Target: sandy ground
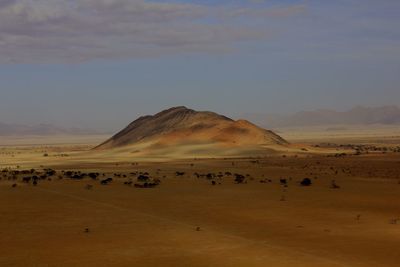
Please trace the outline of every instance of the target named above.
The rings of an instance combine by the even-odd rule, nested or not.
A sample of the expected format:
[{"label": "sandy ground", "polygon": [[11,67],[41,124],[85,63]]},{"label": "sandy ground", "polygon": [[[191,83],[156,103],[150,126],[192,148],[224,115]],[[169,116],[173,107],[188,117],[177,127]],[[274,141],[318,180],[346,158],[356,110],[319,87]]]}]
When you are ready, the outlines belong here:
[{"label": "sandy ground", "polygon": [[40,136],[0,136],[0,147],[4,147],[9,146],[13,147],[20,146],[39,146],[70,145],[88,145],[93,146],[102,142],[111,136],[104,134],[100,134],[98,135],[62,135]]},{"label": "sandy ground", "polygon": [[400,127],[395,125],[376,125],[344,125],[305,127],[298,127],[290,128],[292,127],[278,129],[277,132],[283,137],[292,142],[298,143],[301,142],[310,143],[325,142],[344,143],[361,144],[359,143],[369,144],[374,143],[399,144],[400,136]]},{"label": "sandy ground", "polygon": [[[112,183],[105,186],[88,178],[76,181],[67,178],[42,181],[36,186],[4,178],[0,181],[0,266],[242,266],[308,266],[398,266],[400,261],[400,202],[400,153],[378,153],[356,156],[336,157],[314,154],[274,156],[257,159],[193,159],[158,162],[139,162],[134,158],[91,159],[84,155],[92,144],[69,144],[62,145],[3,146],[0,151],[0,167],[41,168],[50,166],[58,171],[65,170],[97,171],[115,179]],[[162,181],[157,188],[145,189],[124,185],[134,171],[146,171]],[[210,180],[194,176],[194,172],[203,173],[233,172],[248,175],[246,184],[235,184],[232,176],[214,179],[218,185],[212,186]],[[308,187],[299,186],[299,181],[309,176],[314,184]],[[337,189],[329,188],[333,179],[341,187]],[[279,183],[279,178],[287,178],[287,188]],[[113,177],[114,173],[126,174],[127,178]],[[176,177],[175,171],[186,172],[182,177]],[[87,184],[94,185],[91,190],[84,189]],[[271,179],[269,183],[259,183],[265,179]],[[50,153],[46,158],[42,153]]]}]

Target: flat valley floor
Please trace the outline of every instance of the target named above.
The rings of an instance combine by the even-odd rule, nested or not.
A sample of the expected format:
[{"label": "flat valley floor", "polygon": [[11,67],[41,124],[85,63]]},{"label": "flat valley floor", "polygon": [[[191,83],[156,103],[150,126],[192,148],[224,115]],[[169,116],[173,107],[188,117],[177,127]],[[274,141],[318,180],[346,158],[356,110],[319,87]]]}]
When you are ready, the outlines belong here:
[{"label": "flat valley floor", "polygon": [[[37,186],[22,182],[20,176],[16,181],[2,177],[0,184],[0,266],[200,266],[286,267],[291,266],[319,267],[330,266],[400,266],[400,153],[376,153],[335,157],[323,155],[298,155],[274,156],[256,159],[192,159],[154,162],[130,160],[74,161],[74,154],[89,148],[90,144],[60,144],[49,146],[27,145],[13,146],[8,144],[0,149],[0,168],[12,167],[21,169],[52,167],[58,174],[50,180],[39,181]],[[132,172],[146,172],[162,181],[156,188],[138,188],[123,183],[130,180],[136,181]],[[74,180],[66,177],[58,178],[62,171],[101,172],[100,179],[112,177],[114,181],[106,185],[91,179]],[[246,183],[236,184],[228,172],[246,175]],[[210,180],[205,177],[197,178],[196,174],[220,173],[224,176]],[[300,181],[307,176],[312,180],[312,186],[301,186]],[[280,179],[286,179],[288,185],[281,184]],[[332,179],[339,188],[332,189]],[[177,172],[184,172],[183,176],[176,176]]]}]

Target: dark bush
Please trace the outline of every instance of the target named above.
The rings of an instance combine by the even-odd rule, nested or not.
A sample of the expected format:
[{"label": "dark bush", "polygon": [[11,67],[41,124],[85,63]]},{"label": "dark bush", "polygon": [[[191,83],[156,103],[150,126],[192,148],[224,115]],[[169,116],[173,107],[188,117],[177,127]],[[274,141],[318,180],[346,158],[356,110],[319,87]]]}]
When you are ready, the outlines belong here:
[{"label": "dark bush", "polygon": [[235,179],[234,181],[238,184],[244,183],[245,179],[245,176],[244,176],[240,174],[235,174]]},{"label": "dark bush", "polygon": [[305,178],[299,183],[303,186],[310,186],[312,183],[311,179],[307,178]]},{"label": "dark bush", "polygon": [[140,181],[144,182],[149,180],[151,178],[149,176],[145,175],[139,175],[137,179],[139,181]]}]

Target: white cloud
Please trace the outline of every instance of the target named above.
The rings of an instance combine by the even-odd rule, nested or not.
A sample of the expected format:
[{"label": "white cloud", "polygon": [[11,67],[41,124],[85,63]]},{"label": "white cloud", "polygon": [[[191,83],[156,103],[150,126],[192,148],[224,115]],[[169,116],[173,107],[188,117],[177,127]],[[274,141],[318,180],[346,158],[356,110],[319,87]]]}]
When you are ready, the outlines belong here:
[{"label": "white cloud", "polygon": [[[257,17],[286,17],[303,11],[304,7],[292,6],[273,8],[229,8],[192,4],[149,2],[144,0],[1,0],[0,5],[0,63],[12,62],[69,62],[107,58],[124,58],[145,57],[180,53],[207,52],[215,52],[229,50],[238,42],[261,39],[267,37],[267,31],[264,25],[252,26],[251,20]],[[249,22],[244,26],[234,20],[238,17],[248,18]]]}]

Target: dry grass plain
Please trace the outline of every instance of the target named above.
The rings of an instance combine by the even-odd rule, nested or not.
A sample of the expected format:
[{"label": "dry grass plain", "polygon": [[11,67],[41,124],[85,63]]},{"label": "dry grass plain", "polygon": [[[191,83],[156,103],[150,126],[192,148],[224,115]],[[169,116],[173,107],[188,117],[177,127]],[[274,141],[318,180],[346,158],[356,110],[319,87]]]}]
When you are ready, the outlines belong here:
[{"label": "dry grass plain", "polygon": [[[9,168],[15,170],[53,168],[58,172],[51,180],[40,180],[37,186],[22,182],[22,175],[12,180],[5,174],[0,174],[0,266],[236,266],[272,266],[276,267],[299,266],[311,267],[338,266],[399,266],[400,258],[400,188],[400,153],[376,151],[355,156],[352,148],[331,146],[323,149],[332,154],[314,153],[275,155],[254,159],[247,158],[160,160],[155,161],[102,154],[102,158],[93,156],[86,151],[99,142],[87,139],[61,140],[54,142],[34,142],[26,139],[16,145],[2,137],[0,151],[0,169]],[[327,141],[342,144],[360,143],[367,145],[393,148],[400,142],[391,131],[372,140],[370,135],[328,136],[317,139],[315,131],[290,140],[301,141],[307,149]],[[156,188],[139,188],[123,184],[130,179],[137,180],[133,172],[146,172],[162,181]],[[62,170],[101,173],[100,179],[111,177],[115,179],[109,185],[101,185],[99,181],[88,178],[77,180],[67,178],[59,179]],[[214,178],[217,184],[213,186],[210,179],[203,177],[197,178],[195,174],[220,173],[224,174],[223,178]],[[226,172],[248,175],[244,184],[237,184]],[[299,182],[306,177],[312,178],[312,186],[300,186]],[[348,152],[345,156],[334,157],[331,151]],[[336,189],[331,188],[332,179],[341,187]],[[279,182],[281,178],[288,179],[286,187]],[[185,172],[183,176],[176,176],[176,171]],[[115,177],[115,172],[128,177]],[[89,184],[93,186],[91,190],[84,188]],[[266,179],[272,182],[260,183]]]}]

